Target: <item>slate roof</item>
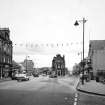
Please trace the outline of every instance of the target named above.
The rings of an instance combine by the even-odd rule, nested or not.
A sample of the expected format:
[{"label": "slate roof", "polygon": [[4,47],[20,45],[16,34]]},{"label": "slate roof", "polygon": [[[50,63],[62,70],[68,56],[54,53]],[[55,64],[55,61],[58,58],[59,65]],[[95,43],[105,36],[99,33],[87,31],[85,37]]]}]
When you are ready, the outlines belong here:
[{"label": "slate roof", "polygon": [[90,40],[90,46],[92,49],[93,50],[104,50],[105,48],[105,40]]}]

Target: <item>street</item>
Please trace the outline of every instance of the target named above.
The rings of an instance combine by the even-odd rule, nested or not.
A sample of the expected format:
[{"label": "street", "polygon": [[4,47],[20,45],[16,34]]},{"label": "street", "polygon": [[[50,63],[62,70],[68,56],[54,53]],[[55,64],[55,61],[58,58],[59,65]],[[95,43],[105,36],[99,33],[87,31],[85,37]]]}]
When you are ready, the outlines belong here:
[{"label": "street", "polygon": [[[36,78],[32,78],[28,81],[18,82],[14,80],[15,81],[9,81],[0,83],[0,105],[104,105],[105,101],[105,98],[103,97],[96,96],[84,93],[78,92],[76,91],[76,87],[78,79],[78,78],[73,77],[61,78],[54,78],[44,77],[43,76]],[[77,104],[75,101],[76,99],[74,98],[77,98]],[[77,97],[76,95],[77,93]]]},{"label": "street", "polygon": [[[11,81],[5,82],[0,83],[0,105],[73,105],[74,101],[74,96],[76,91],[73,84],[71,84],[71,87],[68,83],[64,83],[62,79],[53,78],[45,77],[40,77],[38,78],[33,78],[29,81],[19,82],[15,81]],[[71,82],[76,81],[72,79]]]}]

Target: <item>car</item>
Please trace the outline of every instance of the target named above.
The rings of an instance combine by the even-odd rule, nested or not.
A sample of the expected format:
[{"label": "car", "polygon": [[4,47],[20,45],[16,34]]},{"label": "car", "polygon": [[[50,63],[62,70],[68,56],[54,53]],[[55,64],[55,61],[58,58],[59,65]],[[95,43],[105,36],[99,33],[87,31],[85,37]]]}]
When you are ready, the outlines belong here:
[{"label": "car", "polygon": [[57,78],[57,75],[49,75],[49,78]]},{"label": "car", "polygon": [[22,74],[18,73],[15,73],[17,74],[13,74],[11,78],[13,79],[11,80],[17,80],[17,78]]},{"label": "car", "polygon": [[11,78],[12,80],[16,80],[17,79],[16,74],[13,74]]},{"label": "car", "polygon": [[39,74],[33,74],[34,77],[39,77]]},{"label": "car", "polygon": [[25,74],[18,74],[17,79],[17,81],[28,81],[29,79],[29,77]]}]

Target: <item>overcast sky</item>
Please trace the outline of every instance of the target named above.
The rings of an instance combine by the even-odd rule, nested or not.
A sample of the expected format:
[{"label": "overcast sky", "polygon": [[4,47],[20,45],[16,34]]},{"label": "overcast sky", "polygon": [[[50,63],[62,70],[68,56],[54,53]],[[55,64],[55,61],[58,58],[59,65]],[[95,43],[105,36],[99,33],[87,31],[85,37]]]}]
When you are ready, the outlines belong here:
[{"label": "overcast sky", "polygon": [[[82,20],[84,16],[84,18],[88,21],[85,23],[85,56],[87,56],[89,40],[104,40],[105,32],[104,26],[105,22],[105,0],[0,0],[0,27],[9,27],[10,29],[10,37],[13,42],[14,47],[13,54],[14,54],[13,59],[17,61],[18,62],[22,61],[25,57],[27,55],[31,56],[29,58],[34,60],[36,65],[40,67],[41,66],[51,66],[51,62],[54,55],[58,53],[64,54],[65,55],[66,63],[67,67],[72,67],[76,62],[80,61],[81,57],[79,55],[78,57],[78,52],[82,52],[82,43],[81,45],[82,39],[82,23],[77,27],[74,26],[75,21],[78,20]],[[39,45],[36,49],[35,45],[37,44]],[[51,44],[56,45],[53,47],[51,47]],[[50,48],[45,44],[47,44],[52,48]],[[64,46],[61,46],[62,42]],[[28,44],[28,47],[26,47],[26,44]],[[30,48],[29,45],[33,45]]]}]

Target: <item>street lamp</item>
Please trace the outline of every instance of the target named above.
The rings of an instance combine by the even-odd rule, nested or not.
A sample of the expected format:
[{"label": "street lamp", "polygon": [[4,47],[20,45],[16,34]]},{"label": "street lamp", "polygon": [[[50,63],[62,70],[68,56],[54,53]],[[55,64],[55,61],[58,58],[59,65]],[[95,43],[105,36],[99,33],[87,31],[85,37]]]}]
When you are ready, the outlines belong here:
[{"label": "street lamp", "polygon": [[82,80],[82,84],[84,84],[84,25],[87,20],[86,21],[84,17],[82,20],[76,20],[75,24],[73,25],[78,26],[80,21],[81,22],[83,23],[83,66],[82,64],[83,68],[82,72],[83,76],[82,74],[83,77]]}]

